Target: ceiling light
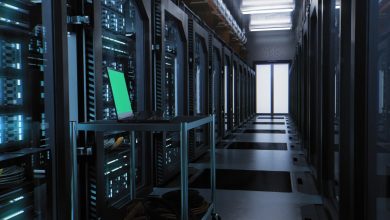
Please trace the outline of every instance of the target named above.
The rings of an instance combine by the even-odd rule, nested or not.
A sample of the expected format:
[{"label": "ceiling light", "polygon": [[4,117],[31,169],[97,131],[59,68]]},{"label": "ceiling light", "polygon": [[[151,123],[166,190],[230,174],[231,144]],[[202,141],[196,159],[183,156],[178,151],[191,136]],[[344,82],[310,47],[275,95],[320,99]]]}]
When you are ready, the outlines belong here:
[{"label": "ceiling light", "polygon": [[253,32],[268,31],[272,31],[287,30],[291,30],[291,27],[285,27],[281,28],[257,28],[251,29],[249,30]]},{"label": "ceiling light", "polygon": [[260,28],[277,27],[288,27],[292,26],[292,23],[290,22],[280,22],[278,23],[260,23],[250,24],[249,27],[252,28]]},{"label": "ceiling light", "polygon": [[246,6],[242,6],[241,9],[242,11],[253,10],[262,10],[279,9],[287,9],[294,8],[294,4],[286,4],[278,5],[275,4],[271,5],[262,5]]},{"label": "ceiling light", "polygon": [[242,6],[256,6],[273,5],[281,5],[294,4],[294,0],[243,0],[242,2]]},{"label": "ceiling light", "polygon": [[250,20],[250,25],[255,25],[272,24],[287,23],[291,23],[291,14],[289,13],[273,13],[271,14],[255,14],[251,15]]},{"label": "ceiling light", "polygon": [[259,10],[255,9],[252,10],[242,11],[243,14],[259,14],[272,13],[276,13],[291,12],[295,9],[293,8],[285,8],[283,9],[263,9]]},{"label": "ceiling light", "polygon": [[244,0],[241,6],[241,10],[243,14],[250,14],[267,13],[288,12],[294,11],[295,5],[293,0],[278,0],[268,1],[248,0]]},{"label": "ceiling light", "polygon": [[291,24],[291,19],[287,18],[288,19],[277,19],[261,20],[252,20],[251,18],[250,25],[258,25],[275,24],[284,24],[288,23]]},{"label": "ceiling light", "polygon": [[243,14],[251,14],[251,19],[249,27],[249,31],[265,31],[284,30],[288,30],[292,29],[292,22],[291,13],[295,8],[295,0],[243,0],[241,6],[241,10]]},{"label": "ceiling light", "polygon": [[249,27],[250,31],[252,29],[260,29],[277,28],[291,28],[292,26],[292,24],[290,23],[285,23],[283,24],[276,24],[260,25],[250,25]]},{"label": "ceiling light", "polygon": [[280,28],[291,28],[292,26],[291,22],[287,23],[281,23],[269,24],[253,25],[249,25],[249,29],[251,30],[256,29],[269,29],[273,28],[271,29]]}]

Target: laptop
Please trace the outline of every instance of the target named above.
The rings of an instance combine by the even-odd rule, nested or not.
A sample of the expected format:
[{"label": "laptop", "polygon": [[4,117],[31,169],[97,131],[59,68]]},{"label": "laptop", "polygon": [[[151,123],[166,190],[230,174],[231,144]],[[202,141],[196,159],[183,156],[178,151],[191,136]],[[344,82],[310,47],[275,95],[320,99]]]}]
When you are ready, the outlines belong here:
[{"label": "laptop", "polygon": [[170,122],[172,118],[165,118],[161,115],[146,113],[141,113],[135,114],[132,107],[125,78],[124,73],[110,68],[107,68],[109,80],[110,85],[113,96],[115,108],[117,114],[117,118],[118,122],[131,123],[143,123],[147,122],[151,123],[156,122]]}]

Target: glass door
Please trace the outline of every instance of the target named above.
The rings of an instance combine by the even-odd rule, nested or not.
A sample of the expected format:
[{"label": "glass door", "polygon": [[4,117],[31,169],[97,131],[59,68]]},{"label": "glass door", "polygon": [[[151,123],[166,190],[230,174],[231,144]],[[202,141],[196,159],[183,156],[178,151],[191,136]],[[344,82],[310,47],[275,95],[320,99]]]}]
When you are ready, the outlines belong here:
[{"label": "glass door", "polygon": [[238,65],[235,60],[233,63],[232,76],[232,88],[231,93],[232,91],[232,111],[233,127],[235,127],[237,122],[236,113],[237,115],[236,100],[236,95],[237,89],[236,91],[237,86],[237,82],[236,80],[238,73]]},{"label": "glass door", "polygon": [[289,63],[276,63],[274,64],[260,64],[256,66],[256,112],[259,114],[287,114],[289,111],[288,107],[289,105]]},{"label": "glass door", "polygon": [[220,137],[220,124],[221,104],[220,100],[221,98],[221,61],[220,50],[214,47],[213,51],[212,70],[213,93],[213,101],[212,99],[213,107],[213,114],[216,114],[215,123],[215,134],[217,138]]},{"label": "glass door", "polygon": [[338,205],[340,198],[340,185],[339,187],[340,179],[340,117],[340,59],[341,25],[341,0],[337,0],[332,6],[335,10],[334,16],[335,16],[334,20],[332,40],[334,48],[333,55],[334,61],[331,63],[334,63],[333,71],[334,79],[333,83],[334,88],[333,105],[333,142],[333,177],[334,181],[331,186],[333,193],[332,197],[333,197]]},{"label": "glass door", "polygon": [[368,25],[370,42],[368,48],[370,48],[369,72],[366,73],[372,83],[368,84],[369,94],[367,97],[370,110],[368,110],[368,125],[367,129],[368,133],[367,160],[368,174],[367,178],[368,188],[368,200],[367,205],[368,215],[368,219],[374,219],[379,220],[390,219],[390,27],[389,23],[390,19],[390,0],[382,0],[380,1],[370,1],[370,13],[368,13],[370,21]]},{"label": "glass door", "polygon": [[[154,17],[153,27],[154,31],[153,38],[157,45],[161,45],[161,50],[154,50],[153,60],[155,91],[155,110],[162,113],[164,117],[173,117],[187,115],[189,114],[188,89],[188,45],[189,39],[185,33],[188,33],[188,17],[182,9],[168,0],[161,1],[153,1]],[[180,132],[161,132],[153,134],[154,156],[154,171],[153,173],[155,185],[160,186],[164,184],[180,172]]]},{"label": "glass door", "polygon": [[288,90],[289,92],[289,64],[274,64],[273,67],[273,113],[280,114],[284,114],[288,113],[289,97]]},{"label": "glass door", "polygon": [[266,64],[268,65],[257,65],[256,68],[256,81],[257,85],[256,90],[257,105],[256,112],[262,114],[270,114],[271,112],[271,65]]},{"label": "glass door", "polygon": [[230,57],[226,56],[225,58],[224,73],[224,134],[226,135],[227,132],[229,128],[229,123],[230,99],[229,91],[230,89],[230,84],[229,80],[230,76]]},{"label": "glass door", "polygon": [[50,213],[52,189],[51,180],[51,148],[49,138],[49,120],[51,113],[46,113],[45,108],[50,109],[55,107],[49,104],[50,94],[46,93],[54,83],[47,78],[53,76],[51,59],[52,53],[49,41],[51,41],[51,26],[47,25],[51,22],[49,6],[53,3],[48,0],[34,1],[1,0],[0,5],[0,219],[51,219]]}]

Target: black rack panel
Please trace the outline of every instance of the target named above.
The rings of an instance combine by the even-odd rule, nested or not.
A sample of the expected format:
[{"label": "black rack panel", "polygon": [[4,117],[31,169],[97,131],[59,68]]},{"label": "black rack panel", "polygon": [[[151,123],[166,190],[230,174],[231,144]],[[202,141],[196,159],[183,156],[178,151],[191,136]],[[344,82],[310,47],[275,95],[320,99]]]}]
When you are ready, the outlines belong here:
[{"label": "black rack panel", "polygon": [[[78,1],[69,2],[69,13],[84,13],[93,18],[92,25],[72,26],[72,30],[84,44],[78,44],[79,48],[84,48],[84,57],[78,56],[78,64],[84,63],[85,74],[84,79],[78,79],[84,83],[79,84],[79,96],[84,98],[80,104],[85,108],[79,111],[79,121],[105,120],[117,120],[117,116],[109,82],[107,68],[111,68],[124,73],[133,112],[143,111],[147,110],[148,101],[146,84],[149,78],[146,65],[150,65],[150,61],[147,60],[149,53],[145,44],[148,36],[150,11],[148,1],[126,0],[118,0]],[[123,208],[129,203],[130,193],[129,187],[130,181],[130,171],[129,167],[130,159],[130,137],[127,131],[114,131],[101,134],[93,133],[81,134],[79,138],[80,144],[84,146],[86,151],[92,148],[91,154],[78,162],[84,169],[80,169],[81,175],[85,174],[86,178],[80,182],[82,197],[86,197],[83,201],[88,204],[88,208],[81,210],[81,215],[90,219],[108,218],[108,216],[115,218],[122,218],[126,212]],[[135,141],[137,154],[136,162],[137,192],[144,190],[150,178],[146,162],[149,140],[146,133],[137,132]],[[113,143],[119,139],[123,139],[122,143],[117,147],[113,147]],[[79,9],[79,4],[84,5],[83,9]],[[84,71],[82,67],[79,71]]]},{"label": "black rack panel", "polygon": [[222,98],[223,90],[223,83],[222,81],[224,72],[223,71],[224,68],[223,65],[222,43],[218,39],[213,37],[212,44],[212,58],[211,62],[212,70],[212,84],[212,89],[213,105],[212,103],[213,108],[212,113],[217,115],[215,120],[216,126],[215,125],[216,131],[216,136],[219,140],[223,135],[224,118],[223,117],[223,96]]},{"label": "black rack panel", "polygon": [[44,87],[49,83],[44,81],[44,71],[48,63],[44,55],[48,52],[45,39],[47,30],[43,27],[43,7],[41,2],[1,0],[0,5],[0,219],[16,218],[21,219],[44,219],[48,216],[47,203],[47,195],[49,195],[47,188],[50,160],[50,152],[47,143],[47,124],[44,111],[45,103]]},{"label": "black rack panel", "polygon": [[[188,69],[187,62],[187,36],[188,32],[187,25],[187,15],[179,7],[169,0],[158,1],[154,1],[154,25],[154,42],[156,49],[154,52],[154,79],[155,87],[154,98],[155,110],[160,111],[166,116],[188,115],[187,98],[187,73]],[[162,132],[154,135],[155,163],[155,184],[160,186],[164,184],[173,177],[178,174],[180,162],[179,143],[179,133],[171,132]]]},{"label": "black rack panel", "polygon": [[238,126],[238,118],[237,116],[239,112],[238,92],[239,90],[239,76],[240,72],[239,61],[236,55],[234,54],[232,57],[232,63],[233,61],[231,79],[232,79],[231,84],[231,93],[232,107],[231,105],[232,113],[232,123],[233,129],[236,129]]},{"label": "black rack panel", "polygon": [[[183,47],[183,44],[180,35],[177,22],[173,17],[165,15],[164,40],[165,45],[164,50],[164,67],[165,73],[162,80],[164,91],[162,96],[163,100],[162,102],[164,107],[163,112],[164,115],[173,116],[179,115],[179,108],[183,108],[182,103],[179,103],[179,97],[183,94],[180,94],[178,86],[179,81],[178,78],[179,71],[178,70],[178,65],[181,65],[180,58],[178,52],[179,47]],[[180,152],[179,138],[180,138],[178,133],[168,132],[156,135],[156,155],[157,159],[156,174],[156,184],[160,186],[179,172]]]},{"label": "black rack panel", "polygon": [[[191,17],[188,19],[189,37],[189,56],[190,60],[188,85],[189,91],[189,115],[207,115],[209,112],[209,60],[209,32],[198,23],[197,19]],[[206,139],[207,125],[189,132],[189,157],[190,161],[196,160],[200,156],[206,152],[208,148],[207,145],[208,141]]]},{"label": "black rack panel", "polygon": [[223,137],[230,134],[233,128],[233,117],[232,96],[232,79],[233,63],[233,59],[232,57],[233,55],[230,49],[226,47],[223,47],[223,63],[224,67],[223,80],[223,116],[224,122],[223,133]]}]

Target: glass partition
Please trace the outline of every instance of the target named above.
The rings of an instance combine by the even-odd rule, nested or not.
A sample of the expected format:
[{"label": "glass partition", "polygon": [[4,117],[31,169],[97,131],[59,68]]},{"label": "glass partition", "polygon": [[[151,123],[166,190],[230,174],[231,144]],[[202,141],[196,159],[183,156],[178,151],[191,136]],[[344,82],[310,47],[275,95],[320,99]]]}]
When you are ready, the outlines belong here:
[{"label": "glass partition", "polygon": [[[103,119],[108,120],[116,120],[117,116],[108,77],[107,68],[114,69],[118,71],[123,72],[126,80],[131,105],[134,112],[139,112],[144,110],[145,106],[144,81],[146,75],[142,71],[144,67],[144,53],[140,53],[144,45],[144,24],[136,0],[127,0],[125,1],[101,1],[102,49],[103,95]],[[105,134],[104,138],[105,156],[104,176],[105,186],[105,194],[107,202],[110,206],[124,199],[128,199],[129,195],[129,178],[130,138],[128,132],[111,132]],[[143,164],[142,158],[144,149],[143,145],[145,141],[142,133],[136,133],[136,150],[138,155],[136,163],[137,165],[136,173],[137,179],[137,186],[141,187],[145,182],[146,177],[142,174]]]},{"label": "glass partition", "polygon": [[221,81],[220,83],[221,77],[221,58],[216,48],[214,48],[213,53],[213,62],[212,60],[213,68],[212,74],[213,86],[213,90],[214,88],[213,95],[213,102],[212,100],[213,106],[213,114],[216,114],[215,122],[216,136],[217,137],[219,137],[220,133],[219,132],[219,128],[221,109],[221,104],[219,100],[220,100],[221,96]]},{"label": "glass partition", "polygon": [[50,219],[51,195],[51,155],[49,143],[49,128],[45,107],[52,108],[46,99],[47,85],[50,89],[51,82],[44,77],[52,74],[47,66],[52,66],[51,59],[52,51],[49,51],[47,37],[52,35],[47,33],[52,28],[46,25],[50,22],[50,10],[47,6],[51,4],[49,0],[35,1],[18,1],[2,0],[0,4],[0,219]]},{"label": "glass partition", "polygon": [[368,131],[369,137],[368,150],[368,185],[369,189],[368,198],[368,219],[390,219],[390,126],[390,27],[389,23],[390,19],[390,0],[371,1],[370,26],[370,38],[374,40],[370,46],[372,59],[371,68],[371,72],[367,73],[374,81],[371,93],[368,97],[370,106],[375,111],[369,111]]},{"label": "glass partition", "polygon": [[333,131],[334,137],[333,142],[334,146],[333,163],[333,175],[334,181],[332,185],[333,197],[336,201],[337,204],[340,199],[340,185],[339,187],[340,179],[340,143],[340,56],[341,34],[341,0],[336,0],[334,6],[335,10],[334,17],[335,15],[333,29],[332,43],[334,47],[333,54],[333,61],[334,65],[333,70],[334,80],[333,84],[334,88],[334,99],[333,103],[334,107],[333,118]]},{"label": "glass partition", "polygon": [[177,116],[183,114],[183,102],[184,96],[180,93],[184,91],[184,87],[183,83],[179,83],[184,81],[183,75],[184,69],[184,62],[183,40],[181,39],[181,35],[179,31],[178,21],[171,15],[167,14],[165,22],[165,33],[164,37],[165,47],[165,85],[166,93],[165,100],[167,104],[165,109],[164,114],[168,116]]},{"label": "glass partition", "polygon": [[[205,115],[207,111],[207,100],[206,96],[207,88],[207,76],[208,72],[207,56],[204,40],[202,37],[195,33],[195,52],[194,57],[195,71],[194,69],[195,77],[195,94],[194,98],[195,102],[195,115]],[[195,129],[195,141],[196,147],[199,147],[205,143],[206,135],[205,131],[205,126]]]},{"label": "glass partition", "polygon": [[266,114],[270,114],[271,112],[271,66],[272,65],[269,64],[265,65],[257,65],[256,68],[256,84],[257,82],[256,89],[256,99],[257,106],[256,111],[257,113]]},{"label": "glass partition", "polygon": [[229,106],[230,106],[229,103],[230,102],[229,98],[230,98],[229,94],[230,86],[229,82],[230,72],[230,63],[229,58],[227,55],[225,59],[224,74],[224,128],[225,132],[228,130],[229,116],[228,112],[230,111]]},{"label": "glass partition", "polygon": [[273,76],[274,86],[273,84],[274,113],[282,113],[284,114],[289,112],[288,110],[289,98],[288,100],[289,94],[288,96],[289,90],[289,85],[288,81],[289,77],[289,64],[274,64],[273,67]]}]

